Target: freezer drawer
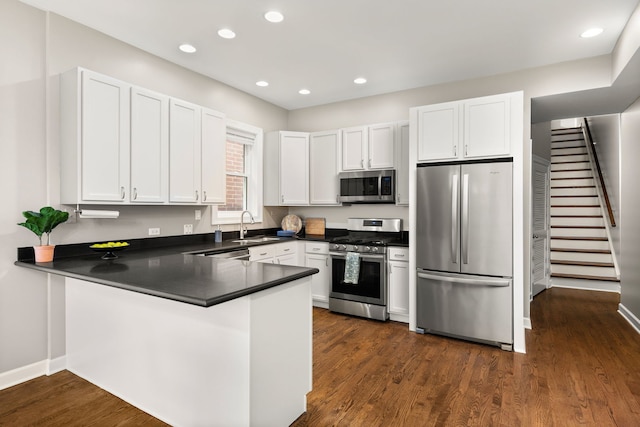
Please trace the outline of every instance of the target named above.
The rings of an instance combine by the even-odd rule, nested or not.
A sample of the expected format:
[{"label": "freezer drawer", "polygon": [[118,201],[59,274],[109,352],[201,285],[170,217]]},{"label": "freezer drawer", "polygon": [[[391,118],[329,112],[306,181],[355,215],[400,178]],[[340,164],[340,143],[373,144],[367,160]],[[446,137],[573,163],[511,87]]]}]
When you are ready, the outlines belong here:
[{"label": "freezer drawer", "polygon": [[512,279],[432,272],[418,269],[417,278],[417,326],[425,332],[444,335],[507,347],[513,343]]}]

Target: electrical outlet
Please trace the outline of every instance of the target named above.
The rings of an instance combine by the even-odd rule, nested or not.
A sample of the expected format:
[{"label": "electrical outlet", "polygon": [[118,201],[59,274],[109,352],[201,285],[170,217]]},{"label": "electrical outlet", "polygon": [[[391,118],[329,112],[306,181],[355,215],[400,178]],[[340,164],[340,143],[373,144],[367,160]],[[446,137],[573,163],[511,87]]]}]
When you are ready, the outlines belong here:
[{"label": "electrical outlet", "polygon": [[160,228],[149,228],[148,230],[148,234],[149,236],[160,235]]},{"label": "electrical outlet", "polygon": [[195,220],[201,220],[201,210],[195,210]]},{"label": "electrical outlet", "polygon": [[193,234],[193,224],[184,224],[183,228],[184,230],[184,234]]}]

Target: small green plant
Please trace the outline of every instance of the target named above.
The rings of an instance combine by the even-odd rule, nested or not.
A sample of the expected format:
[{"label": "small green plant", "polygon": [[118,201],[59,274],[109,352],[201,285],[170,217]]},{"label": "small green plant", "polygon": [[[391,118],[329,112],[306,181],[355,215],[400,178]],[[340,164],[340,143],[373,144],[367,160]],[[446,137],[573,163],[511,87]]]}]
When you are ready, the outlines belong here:
[{"label": "small green plant", "polygon": [[41,247],[43,243],[42,238],[43,234],[46,235],[45,245],[49,245],[49,235],[54,228],[67,220],[69,216],[68,212],[64,212],[47,206],[40,209],[40,212],[30,211],[25,211],[21,214],[26,218],[26,221],[18,224],[30,230],[39,237]]}]

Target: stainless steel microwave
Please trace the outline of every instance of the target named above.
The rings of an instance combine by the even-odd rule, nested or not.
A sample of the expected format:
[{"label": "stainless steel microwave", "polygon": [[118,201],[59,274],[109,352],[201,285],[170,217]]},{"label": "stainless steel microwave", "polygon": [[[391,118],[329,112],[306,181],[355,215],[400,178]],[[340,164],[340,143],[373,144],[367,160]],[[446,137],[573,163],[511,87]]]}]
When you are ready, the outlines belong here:
[{"label": "stainless steel microwave", "polygon": [[386,170],[344,172],[338,174],[340,185],[340,195],[339,200],[343,203],[394,203],[396,190],[396,172],[393,168]]}]

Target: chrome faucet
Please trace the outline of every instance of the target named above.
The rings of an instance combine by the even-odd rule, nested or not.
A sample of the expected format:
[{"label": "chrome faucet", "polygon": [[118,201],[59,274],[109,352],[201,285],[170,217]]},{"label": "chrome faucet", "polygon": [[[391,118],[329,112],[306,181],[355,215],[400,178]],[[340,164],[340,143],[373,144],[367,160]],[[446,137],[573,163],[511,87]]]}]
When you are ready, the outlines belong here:
[{"label": "chrome faucet", "polygon": [[245,236],[247,231],[244,225],[244,221],[243,220],[245,213],[248,213],[250,217],[251,224],[255,223],[254,217],[252,215],[250,211],[246,210],[241,213],[240,224],[240,239],[244,239]]}]

